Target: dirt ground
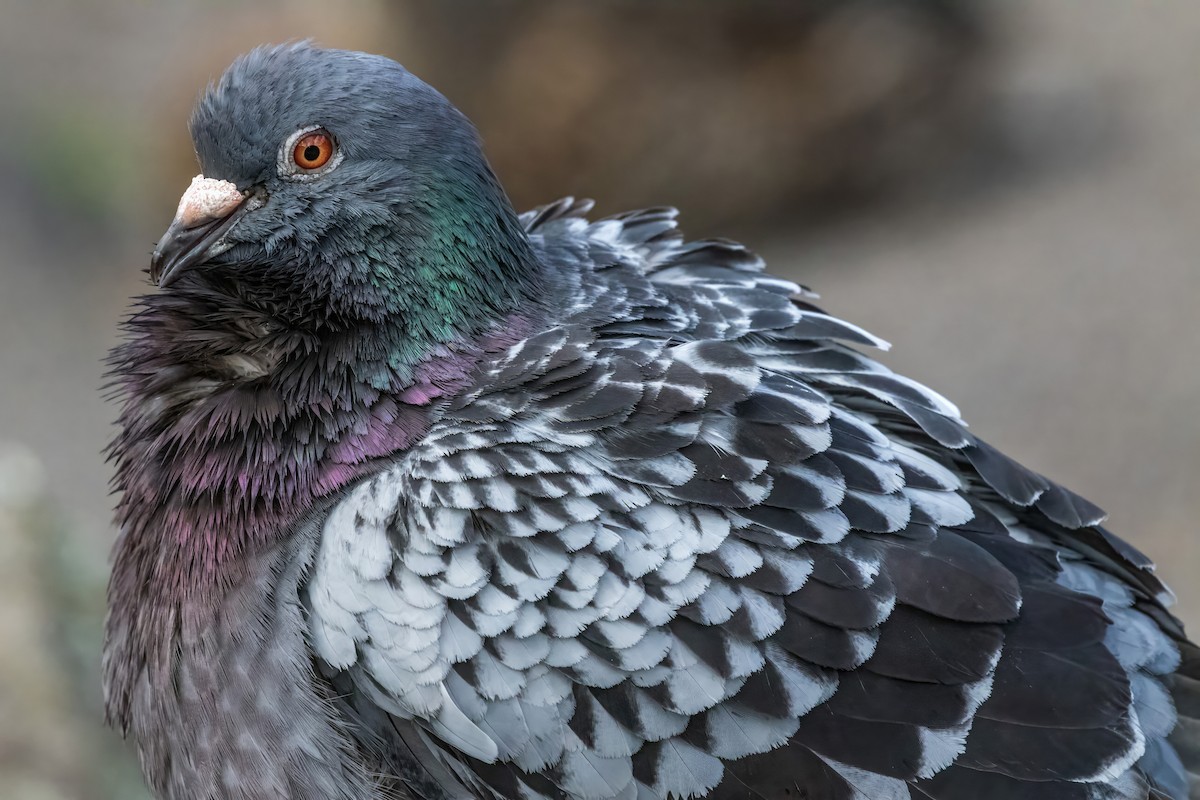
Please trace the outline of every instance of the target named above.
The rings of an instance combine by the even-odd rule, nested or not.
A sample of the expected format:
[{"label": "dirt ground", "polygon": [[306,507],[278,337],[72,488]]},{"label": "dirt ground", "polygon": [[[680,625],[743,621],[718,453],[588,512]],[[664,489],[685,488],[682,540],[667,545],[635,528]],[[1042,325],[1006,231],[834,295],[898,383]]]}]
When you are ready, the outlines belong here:
[{"label": "dirt ground", "polygon": [[[1133,3],[1015,0],[1003,4],[998,135],[962,175],[929,175],[928,187],[826,228],[767,233],[756,244],[777,271],[816,288],[829,310],[864,325],[894,344],[885,362],[954,399],[976,432],[1010,454],[1100,503],[1111,512],[1111,527],[1154,557],[1180,598],[1179,614],[1200,626],[1200,482],[1200,79],[1200,5],[1162,0]],[[23,113],[0,116],[0,185],[0,441],[23,449],[0,448],[0,480],[32,479],[25,452],[41,461],[52,524],[67,534],[17,543],[17,513],[0,516],[0,707],[0,784],[22,797],[127,797],[64,756],[97,728],[78,728],[77,715],[95,720],[95,632],[85,624],[57,665],[42,666],[58,603],[80,619],[95,619],[98,596],[24,580],[33,562],[68,559],[80,581],[100,585],[110,542],[108,471],[100,456],[114,411],[101,400],[102,361],[128,297],[141,289],[147,253],[174,208],[144,201],[174,194],[149,168],[164,136],[184,137],[181,121],[146,105],[167,66],[212,46],[234,51],[271,22],[220,37],[230,4],[116,4],[117,13],[59,0],[0,14],[0,103]],[[334,44],[369,45],[370,37],[339,30],[321,38]],[[54,192],[56,169],[83,178],[66,197]],[[373,14],[366,3],[349,6],[361,21]],[[17,719],[44,731],[34,744]]]}]

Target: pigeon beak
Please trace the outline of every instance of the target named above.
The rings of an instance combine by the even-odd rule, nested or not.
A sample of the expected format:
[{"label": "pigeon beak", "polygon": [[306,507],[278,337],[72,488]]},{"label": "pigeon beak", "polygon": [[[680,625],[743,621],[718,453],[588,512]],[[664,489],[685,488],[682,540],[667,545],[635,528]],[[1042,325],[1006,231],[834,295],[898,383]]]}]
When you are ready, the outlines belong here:
[{"label": "pigeon beak", "polygon": [[242,193],[232,182],[213,179],[199,175],[194,178],[182,197],[174,219],[156,246],[151,260],[150,275],[160,288],[165,288],[190,268],[225,250],[230,246],[222,239],[246,213],[265,204],[265,194],[258,187]]}]

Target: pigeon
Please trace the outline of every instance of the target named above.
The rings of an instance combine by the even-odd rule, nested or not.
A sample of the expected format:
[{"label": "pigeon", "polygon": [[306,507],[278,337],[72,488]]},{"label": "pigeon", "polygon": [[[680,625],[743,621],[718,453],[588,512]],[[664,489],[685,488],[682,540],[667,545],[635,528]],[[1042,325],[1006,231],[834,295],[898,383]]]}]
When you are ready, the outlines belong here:
[{"label": "pigeon", "polygon": [[669,207],[590,219],[591,204],[567,198],[518,216],[486,161],[472,124],[436,91],[388,58],[295,43],[250,51],[200,97],[189,126],[201,168],[149,263],[154,290],[137,300],[110,362],[121,413],[111,452],[119,501],[102,670],[108,721],[135,744],[148,785],[159,798],[342,800],[657,800],[695,798],[767,800],[1176,800],[1200,796],[1200,661],[1148,559],[1104,527],[1101,509],[977,439],[948,399],[890,370],[869,354],[887,345],[863,328],[822,312],[811,291],[766,272],[761,258],[732,240],[685,240]]}]

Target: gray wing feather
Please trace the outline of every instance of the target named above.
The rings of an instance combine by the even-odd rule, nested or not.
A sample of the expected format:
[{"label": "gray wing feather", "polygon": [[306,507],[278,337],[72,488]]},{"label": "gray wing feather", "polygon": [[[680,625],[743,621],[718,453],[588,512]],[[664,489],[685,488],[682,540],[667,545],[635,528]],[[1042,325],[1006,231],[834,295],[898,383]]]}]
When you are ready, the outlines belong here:
[{"label": "gray wing feather", "polygon": [[[735,242],[683,242],[673,229],[674,211],[659,209],[589,224],[585,205],[567,200],[524,216],[536,248],[577,286],[562,322],[515,345],[482,375],[476,388],[446,408],[424,442],[360,485],[331,511],[307,587],[311,645],[318,659],[394,718],[412,725],[469,790],[483,796],[537,798],[785,797],[792,788],[831,800],[1010,796],[1053,788],[1067,798],[1182,796],[1180,757],[1166,738],[1177,726],[1169,676],[1180,665],[1180,645],[1156,605],[1167,596],[1138,553],[1098,527],[1100,511],[968,434],[953,403],[850,347],[887,345],[866,331],[816,310],[803,288],[763,274],[761,261]],[[1092,688],[1092,700],[1049,702],[1053,690],[1022,663]],[[1056,623],[1075,631],[1075,650],[1054,636]]]}]

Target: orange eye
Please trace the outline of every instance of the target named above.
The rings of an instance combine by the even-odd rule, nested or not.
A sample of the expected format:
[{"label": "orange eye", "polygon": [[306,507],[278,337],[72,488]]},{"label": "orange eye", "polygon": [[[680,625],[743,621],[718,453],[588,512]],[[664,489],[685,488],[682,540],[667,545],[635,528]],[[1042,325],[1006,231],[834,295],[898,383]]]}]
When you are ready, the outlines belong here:
[{"label": "orange eye", "polygon": [[300,168],[306,170],[313,170],[321,168],[329,162],[334,153],[334,143],[330,134],[320,129],[309,133],[300,138],[295,144],[292,155],[295,164]]}]

